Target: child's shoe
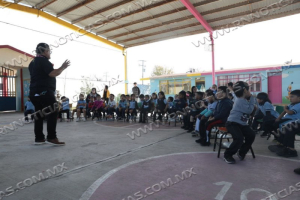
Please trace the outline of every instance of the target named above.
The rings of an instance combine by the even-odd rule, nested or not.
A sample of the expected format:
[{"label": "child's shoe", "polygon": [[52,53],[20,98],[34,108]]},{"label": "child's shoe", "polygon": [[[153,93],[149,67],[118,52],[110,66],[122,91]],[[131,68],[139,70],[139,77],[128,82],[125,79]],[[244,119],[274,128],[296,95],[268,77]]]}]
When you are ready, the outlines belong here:
[{"label": "child's shoe", "polygon": [[86,120],[86,118],[83,118],[84,123]]}]

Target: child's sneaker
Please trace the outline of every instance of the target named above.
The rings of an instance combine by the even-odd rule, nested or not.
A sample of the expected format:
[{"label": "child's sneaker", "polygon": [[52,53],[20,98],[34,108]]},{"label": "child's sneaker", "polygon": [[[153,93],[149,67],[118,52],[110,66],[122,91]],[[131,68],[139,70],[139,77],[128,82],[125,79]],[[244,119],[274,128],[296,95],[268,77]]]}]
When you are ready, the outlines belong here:
[{"label": "child's sneaker", "polygon": [[224,161],[229,164],[235,164],[236,161],[235,160],[232,156],[226,156],[226,154],[224,157]]},{"label": "child's sneaker", "polygon": [[276,152],[284,148],[284,146],[282,145],[276,144],[278,145],[269,145],[268,148],[271,152]]},{"label": "child's sneaker", "polygon": [[300,175],[300,168],[298,168],[294,170],[295,173]]},{"label": "child's sneaker", "polygon": [[195,131],[193,132],[192,133],[192,137],[196,137],[200,134],[199,133]]},{"label": "child's sneaker", "polygon": [[239,151],[237,153],[238,158],[242,161],[243,159],[244,161],[245,155],[241,155]]},{"label": "child's sneaker", "polygon": [[288,158],[291,157],[297,157],[298,155],[296,150],[291,150],[293,149],[287,148],[286,147],[276,152],[277,155],[280,156]]},{"label": "child's sneaker", "polygon": [[81,120],[78,118],[77,117],[76,122],[79,122]]}]

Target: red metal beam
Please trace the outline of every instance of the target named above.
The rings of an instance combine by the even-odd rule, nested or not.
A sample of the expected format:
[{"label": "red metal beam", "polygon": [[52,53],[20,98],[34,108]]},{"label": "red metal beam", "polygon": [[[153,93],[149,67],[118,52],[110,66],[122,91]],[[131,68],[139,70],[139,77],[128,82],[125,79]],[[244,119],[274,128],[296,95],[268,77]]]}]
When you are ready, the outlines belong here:
[{"label": "red metal beam", "polygon": [[196,9],[191,3],[189,0],[180,0],[184,5],[191,13],[200,23],[205,29],[209,32],[212,43],[211,46],[212,44],[212,80],[213,78],[212,84],[215,84],[215,67],[214,50],[214,45],[213,30],[212,28],[199,12]]},{"label": "red metal beam", "polygon": [[189,0],[180,0],[184,5],[194,16],[202,25],[211,35],[213,33],[213,29],[211,27],[207,22],[202,16],[190,2]]}]

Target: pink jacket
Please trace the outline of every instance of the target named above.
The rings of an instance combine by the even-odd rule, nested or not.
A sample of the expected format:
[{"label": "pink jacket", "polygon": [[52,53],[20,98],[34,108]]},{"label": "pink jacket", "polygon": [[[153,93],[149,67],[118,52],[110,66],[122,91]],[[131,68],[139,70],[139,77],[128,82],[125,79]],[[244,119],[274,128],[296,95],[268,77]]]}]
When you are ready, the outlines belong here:
[{"label": "pink jacket", "polygon": [[103,107],[103,102],[101,99],[100,101],[96,100],[94,103],[93,109],[94,108],[98,108],[98,109]]}]

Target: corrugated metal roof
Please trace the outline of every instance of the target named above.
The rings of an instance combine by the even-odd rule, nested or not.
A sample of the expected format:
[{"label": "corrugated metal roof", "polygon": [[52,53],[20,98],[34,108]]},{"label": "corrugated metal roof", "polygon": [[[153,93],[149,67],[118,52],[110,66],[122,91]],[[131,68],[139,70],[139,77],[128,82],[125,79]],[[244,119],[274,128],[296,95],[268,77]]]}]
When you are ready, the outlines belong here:
[{"label": "corrugated metal roof", "polygon": [[[32,7],[43,5],[41,9],[75,25],[83,28],[92,29],[93,33],[126,47],[131,47],[163,40],[207,32],[204,28],[185,7],[180,0],[67,0],[26,0],[19,2]],[[232,28],[234,21],[239,20],[244,23],[253,23],[291,15],[300,13],[300,0],[287,0],[283,1],[275,0],[189,0],[197,10],[211,26],[215,30],[221,29],[227,25]],[[271,5],[280,2],[288,6],[277,9],[272,9]],[[254,13],[257,19],[250,21],[249,14]],[[266,12],[260,12],[261,8],[268,9]],[[104,25],[98,28],[101,25],[103,21]]]}]

